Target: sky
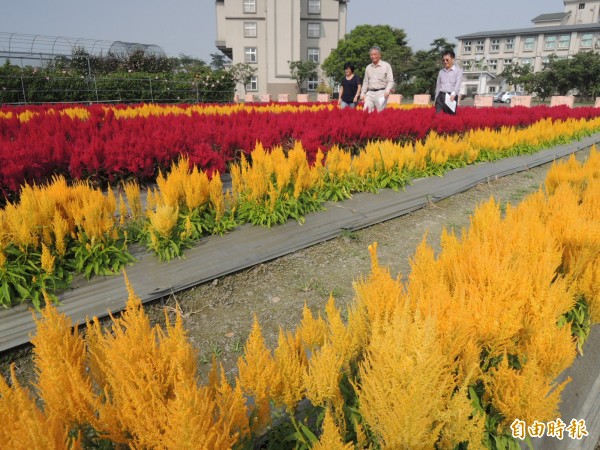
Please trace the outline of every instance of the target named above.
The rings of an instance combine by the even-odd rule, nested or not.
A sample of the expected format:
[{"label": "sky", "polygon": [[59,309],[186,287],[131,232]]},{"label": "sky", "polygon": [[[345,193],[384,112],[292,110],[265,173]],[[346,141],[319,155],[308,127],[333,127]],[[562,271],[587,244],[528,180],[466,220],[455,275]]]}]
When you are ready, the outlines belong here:
[{"label": "sky", "polygon": [[[214,45],[216,38],[216,14],[213,0],[1,0],[0,19],[0,32],[132,42],[160,45],[170,57],[184,53],[211,62],[210,54],[218,51]],[[384,24],[403,29],[413,50],[427,50],[434,39],[442,37],[452,42],[456,42],[455,36],[482,31],[532,27],[531,19],[542,13],[562,12],[564,8],[563,0],[505,0],[498,2],[486,0],[351,0],[348,4],[348,33],[357,25],[366,24],[377,25]]]}]

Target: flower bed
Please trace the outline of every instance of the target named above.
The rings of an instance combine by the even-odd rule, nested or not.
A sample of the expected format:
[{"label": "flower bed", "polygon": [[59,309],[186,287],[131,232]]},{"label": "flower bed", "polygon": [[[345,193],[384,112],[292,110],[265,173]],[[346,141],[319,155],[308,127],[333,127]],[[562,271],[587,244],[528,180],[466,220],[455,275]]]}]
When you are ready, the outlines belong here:
[{"label": "flower bed", "polygon": [[38,309],[44,300],[57,300],[56,291],[69,285],[74,273],[88,276],[116,273],[133,260],[127,249],[129,243],[138,242],[146,246],[162,260],[168,260],[182,255],[185,250],[207,234],[225,233],[242,223],[270,226],[292,219],[303,221],[304,215],[321,208],[325,201],[343,200],[355,192],[376,191],[383,188],[400,189],[412,179],[441,174],[447,170],[473,163],[536,151],[540,148],[560,144],[600,129],[600,118],[588,120],[541,120],[526,128],[503,128],[497,131],[485,129],[473,130],[462,136],[457,134],[442,136],[432,132],[427,138],[414,144],[386,141],[369,143],[353,157],[335,145],[327,153],[317,152],[314,165],[299,141],[286,153],[282,147],[276,147],[267,152],[259,143],[251,154],[252,164],[243,155],[240,162],[231,165],[232,190],[224,193],[219,173],[210,174],[190,165],[190,160],[183,159],[173,166],[170,172],[157,178],[157,187],[149,190],[146,205],[142,205],[139,185],[135,182],[124,183],[117,196],[110,188],[106,195],[89,183],[79,182],[69,185],[64,177],[57,177],[48,185],[25,186],[18,202],[8,204],[0,213],[0,305],[11,306],[30,299]]},{"label": "flower bed", "polygon": [[555,107],[478,109],[463,108],[458,116],[435,115],[433,108],[388,109],[377,115],[370,115],[354,110],[341,110],[330,105],[309,105],[303,108],[280,105],[254,106],[160,107],[153,105],[107,107],[96,105],[88,107],[64,107],[46,106],[10,109],[0,108],[0,195],[15,199],[22,183],[49,181],[53,175],[61,174],[70,179],[86,179],[103,186],[123,180],[137,179],[141,184],[154,182],[159,170],[167,170],[182,154],[203,171],[225,173],[231,163],[239,160],[242,154],[249,156],[258,141],[267,149],[280,145],[286,150],[292,148],[295,141],[301,141],[310,163],[314,163],[319,149],[325,153],[334,146],[356,152],[370,141],[381,140],[415,144],[433,131],[443,135],[468,132],[474,130],[529,126],[541,120],[591,119],[600,115],[600,109]]},{"label": "flower bed", "polygon": [[163,329],[152,327],[131,288],[126,312],[105,332],[98,321],[89,322],[85,338],[49,305],[33,339],[39,400],[14,380],[11,387],[0,380],[0,413],[5,420],[0,435],[6,446],[83,446],[108,447],[115,443],[139,447],[195,446],[202,441],[209,448],[249,448],[269,429],[265,439],[273,449],[287,445],[308,448],[518,448],[510,426],[518,421],[529,425],[554,422],[564,383],[556,384],[556,375],[571,364],[591,322],[600,321],[600,246],[598,242],[600,217],[600,156],[594,149],[584,166],[574,159],[554,166],[547,175],[546,190],[526,198],[519,206],[502,211],[492,200],[478,209],[461,237],[446,233],[437,257],[424,240],[413,258],[411,273],[406,282],[396,279],[377,260],[376,245],[370,247],[372,266],[371,275],[356,283],[356,301],[344,315],[330,299],[324,319],[305,308],[303,320],[295,332],[282,330],[276,349],[267,349],[256,321],[238,363],[238,377],[230,381],[215,367],[207,384],[198,384],[196,355],[179,318]]}]

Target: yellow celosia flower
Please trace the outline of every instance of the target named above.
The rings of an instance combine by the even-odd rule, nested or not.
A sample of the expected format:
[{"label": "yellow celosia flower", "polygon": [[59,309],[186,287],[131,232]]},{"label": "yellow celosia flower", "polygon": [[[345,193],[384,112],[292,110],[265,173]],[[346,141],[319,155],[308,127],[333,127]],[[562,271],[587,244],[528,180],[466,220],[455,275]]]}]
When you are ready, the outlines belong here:
[{"label": "yellow celosia flower", "polygon": [[149,218],[152,229],[156,230],[162,237],[168,237],[177,223],[179,214],[178,208],[167,205],[163,205],[161,206],[157,206],[155,212],[149,212]]},{"label": "yellow celosia flower", "polygon": [[66,252],[66,243],[65,239],[67,238],[69,231],[69,225],[67,221],[63,217],[59,211],[56,211],[52,221],[54,237],[55,241],[54,244],[57,252],[60,257],[64,256]]},{"label": "yellow celosia flower", "polygon": [[43,400],[46,414],[59,418],[64,423],[70,425],[89,423],[94,418],[98,400],[93,391],[91,379],[87,373],[86,356],[84,341],[77,328],[65,314],[59,314],[50,301],[46,301],[46,307],[42,312],[42,318],[36,321],[37,331],[32,340],[37,377],[36,387],[40,396]]},{"label": "yellow celosia flower", "polygon": [[140,197],[140,189],[138,184],[134,181],[131,181],[123,184],[123,189],[125,192],[127,200],[129,211],[133,219],[136,220],[140,218],[142,214],[142,207]]},{"label": "yellow celosia flower", "polygon": [[103,401],[98,407],[97,419],[90,423],[96,428],[103,430],[109,437],[117,442],[129,442],[141,447],[152,447],[161,442],[169,428],[172,409],[177,402],[190,406],[185,399],[177,398],[176,391],[184,395],[196,384],[197,370],[197,355],[187,340],[180,316],[172,326],[168,321],[166,332],[157,327],[152,327],[132,286],[126,278],[126,284],[129,295],[126,309],[120,317],[112,317],[113,323],[111,332],[104,332],[98,320],[87,324],[87,340],[90,356],[90,370],[94,383],[102,387]]},{"label": "yellow celosia flower", "polygon": [[303,397],[304,390],[302,380],[302,375],[307,365],[307,357],[299,337],[295,336],[280,329],[279,331],[278,346],[275,350],[274,357],[276,365],[280,373],[281,385],[281,391],[274,394],[274,399],[279,403],[285,404],[288,412],[293,415],[297,404]]},{"label": "yellow celosia flower", "polygon": [[334,420],[331,412],[329,408],[327,408],[323,422],[321,435],[318,442],[311,448],[314,450],[350,450],[354,449],[354,445],[351,443],[344,444],[340,431]]},{"label": "yellow celosia flower", "polygon": [[309,360],[308,369],[304,374],[304,383],[306,390],[306,397],[316,406],[332,406],[339,415],[343,404],[343,399],[339,385],[342,378],[344,362],[342,355],[338,354],[332,345],[325,343],[321,348],[312,354]]},{"label": "yellow celosia flower", "polygon": [[508,366],[507,357],[504,357],[500,365],[486,377],[486,386],[492,397],[492,403],[506,419],[505,424],[511,424],[515,419],[524,420],[527,424],[536,421],[546,422],[558,417],[558,405],[560,401],[560,394],[570,379],[561,383],[557,383],[543,374],[535,359],[529,359],[519,371]]},{"label": "yellow celosia flower", "polygon": [[302,341],[305,346],[311,351],[323,345],[327,335],[327,325],[320,315],[315,319],[311,311],[305,303],[303,309],[303,316],[299,326],[296,328],[296,334]]},{"label": "yellow celosia flower", "polygon": [[79,448],[80,443],[74,442],[69,437],[70,427],[55,415],[47,414],[38,408],[36,401],[30,393],[20,385],[15,374],[15,368],[12,364],[11,369],[12,386],[10,388],[4,379],[0,376],[0,415],[3,425],[0,429],[0,440],[4,448],[17,449],[29,449],[40,448],[57,450],[68,448],[70,444],[75,448]]},{"label": "yellow celosia flower", "polygon": [[409,309],[405,306],[396,310],[390,326],[380,329],[375,329],[365,358],[360,367],[359,381],[356,387],[362,416],[383,448],[433,448],[445,425],[444,418],[448,404],[457,386],[453,373],[454,362],[451,356],[445,355],[436,335],[434,319],[423,319],[412,317]]},{"label": "yellow celosia flower", "polygon": [[52,255],[50,251],[46,245],[42,243],[41,263],[41,267],[46,274],[51,275],[54,271],[54,266],[56,257]]},{"label": "yellow celosia flower", "polygon": [[210,202],[215,211],[215,217],[218,222],[221,219],[225,213],[225,197],[223,193],[223,184],[219,172],[215,172],[209,184],[209,194]]},{"label": "yellow celosia flower", "polygon": [[238,382],[245,394],[251,397],[255,406],[254,411],[254,422],[250,424],[252,430],[257,431],[263,430],[270,418],[270,407],[269,402],[273,395],[281,392],[281,382],[280,373],[270,352],[265,345],[261,330],[256,317],[254,317],[252,329],[244,348],[244,357],[240,357],[238,361],[238,367],[239,375]]}]

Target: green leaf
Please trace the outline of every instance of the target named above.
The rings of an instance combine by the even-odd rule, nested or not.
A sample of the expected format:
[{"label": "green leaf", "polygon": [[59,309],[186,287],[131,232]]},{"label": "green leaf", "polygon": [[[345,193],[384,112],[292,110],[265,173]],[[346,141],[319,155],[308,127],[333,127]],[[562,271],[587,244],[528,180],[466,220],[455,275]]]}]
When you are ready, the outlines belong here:
[{"label": "green leaf", "polygon": [[302,423],[300,423],[300,427],[302,431],[306,436],[309,440],[311,444],[314,444],[318,442],[318,438],[315,435],[307,426]]}]

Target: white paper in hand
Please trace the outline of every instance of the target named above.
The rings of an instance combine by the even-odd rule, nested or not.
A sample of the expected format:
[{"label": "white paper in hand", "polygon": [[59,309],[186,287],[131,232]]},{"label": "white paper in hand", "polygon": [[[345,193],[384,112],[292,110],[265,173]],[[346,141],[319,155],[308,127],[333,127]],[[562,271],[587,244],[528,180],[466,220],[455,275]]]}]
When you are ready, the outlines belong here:
[{"label": "white paper in hand", "polygon": [[452,112],[455,112],[456,110],[457,103],[456,100],[450,100],[451,96],[450,94],[446,93],[445,96],[445,104],[449,107]]},{"label": "white paper in hand", "polygon": [[383,107],[385,105],[386,99],[385,97],[380,97],[378,100],[380,108],[381,107]]}]

